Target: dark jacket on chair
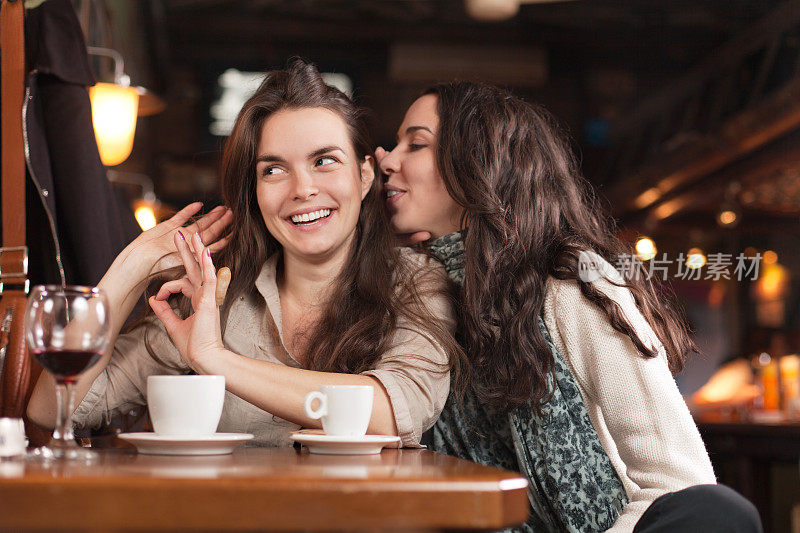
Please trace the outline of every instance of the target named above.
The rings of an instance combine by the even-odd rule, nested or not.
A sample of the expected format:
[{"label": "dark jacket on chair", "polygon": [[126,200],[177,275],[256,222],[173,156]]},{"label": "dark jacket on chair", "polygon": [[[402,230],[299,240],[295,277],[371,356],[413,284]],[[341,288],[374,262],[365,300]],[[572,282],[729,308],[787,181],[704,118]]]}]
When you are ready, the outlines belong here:
[{"label": "dark jacket on chair", "polygon": [[92,125],[91,110],[87,87],[96,83],[88,61],[82,32],[70,0],[49,0],[26,12],[25,23],[26,66],[28,71],[24,117],[27,172],[26,189],[27,244],[29,248],[29,277],[31,285],[39,283],[96,284],[119,252],[139,233],[129,206],[121,196],[112,190],[99,156]]}]

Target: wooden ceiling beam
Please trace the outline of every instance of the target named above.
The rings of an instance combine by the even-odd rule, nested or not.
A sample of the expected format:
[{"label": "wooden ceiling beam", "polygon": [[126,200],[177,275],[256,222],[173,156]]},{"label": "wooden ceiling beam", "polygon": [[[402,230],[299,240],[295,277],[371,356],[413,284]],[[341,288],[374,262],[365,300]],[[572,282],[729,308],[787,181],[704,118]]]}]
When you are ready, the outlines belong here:
[{"label": "wooden ceiling beam", "polygon": [[765,101],[729,120],[721,127],[717,135],[702,137],[684,147],[660,157],[632,176],[614,185],[607,194],[618,208],[616,216],[624,217],[643,209],[650,211],[661,208],[675,193],[745,157],[750,153],[800,126],[800,77],[788,83]]},{"label": "wooden ceiling beam", "polygon": [[691,187],[670,196],[646,209],[622,218],[625,224],[642,224],[648,220],[669,224],[669,219],[678,216],[682,213],[699,209],[713,210],[722,202],[726,188],[732,182],[740,182],[745,188],[768,180],[784,169],[800,165],[800,127],[798,129],[745,158],[719,171],[706,176]]}]

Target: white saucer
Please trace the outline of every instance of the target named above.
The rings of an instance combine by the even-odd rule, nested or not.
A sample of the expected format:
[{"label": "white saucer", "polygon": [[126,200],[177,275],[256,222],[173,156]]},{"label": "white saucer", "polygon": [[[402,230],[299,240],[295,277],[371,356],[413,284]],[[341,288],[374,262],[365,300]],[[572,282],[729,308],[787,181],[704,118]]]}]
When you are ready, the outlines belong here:
[{"label": "white saucer", "polygon": [[139,453],[143,454],[166,455],[219,455],[232,453],[235,448],[244,442],[254,438],[253,434],[233,433],[218,433],[205,437],[186,437],[160,436],[154,433],[146,432],[138,433],[122,433],[117,436],[135,445]]},{"label": "white saucer", "polygon": [[365,435],[361,437],[349,437],[333,436],[316,433],[297,432],[291,435],[291,439],[308,447],[310,453],[336,455],[366,455],[379,454],[384,446],[400,442],[400,437],[384,435]]}]

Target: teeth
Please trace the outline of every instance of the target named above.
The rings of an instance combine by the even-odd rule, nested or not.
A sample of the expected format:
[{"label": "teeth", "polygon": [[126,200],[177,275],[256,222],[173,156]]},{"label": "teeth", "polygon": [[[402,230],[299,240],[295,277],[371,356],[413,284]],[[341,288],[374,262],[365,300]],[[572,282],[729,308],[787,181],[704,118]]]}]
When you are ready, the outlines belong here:
[{"label": "teeth", "polygon": [[330,209],[322,209],[314,212],[295,215],[291,217],[292,222],[296,224],[303,223],[308,223],[318,220],[316,219],[324,218],[330,215],[331,212]]},{"label": "teeth", "polygon": [[387,193],[387,198],[390,198],[399,193],[399,191],[392,190],[388,190]]}]

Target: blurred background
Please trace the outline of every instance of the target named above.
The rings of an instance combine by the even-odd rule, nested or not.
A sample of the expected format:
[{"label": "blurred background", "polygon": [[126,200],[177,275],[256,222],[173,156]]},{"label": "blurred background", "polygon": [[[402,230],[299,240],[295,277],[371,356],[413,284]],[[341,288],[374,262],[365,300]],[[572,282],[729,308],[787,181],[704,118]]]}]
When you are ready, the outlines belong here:
[{"label": "blurred background", "polygon": [[116,62],[103,50],[90,55],[98,81],[118,82],[120,56],[131,85],[139,87],[139,111],[130,156],[109,160],[108,180],[127,194],[144,228],[191,201],[218,202],[218,164],[223,142],[239,109],[266,70],[283,67],[291,56],[300,56],[317,64],[328,80],[371,110],[371,126],[376,143],[390,148],[406,107],[430,84],[460,78],[496,83],[552,111],[570,137],[584,173],[618,223],[632,253],[671,289],[685,309],[701,351],[676,379],[695,413],[720,478],[757,503],[768,531],[789,531],[792,507],[800,501],[797,457],[800,453],[800,362],[800,197],[800,3],[774,0],[188,0],[73,0],[89,46],[118,51]]}]

